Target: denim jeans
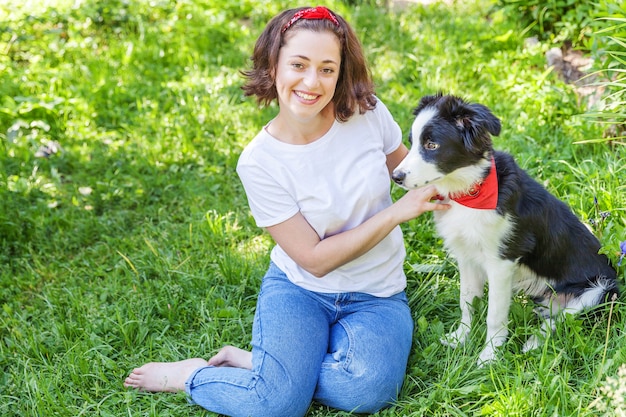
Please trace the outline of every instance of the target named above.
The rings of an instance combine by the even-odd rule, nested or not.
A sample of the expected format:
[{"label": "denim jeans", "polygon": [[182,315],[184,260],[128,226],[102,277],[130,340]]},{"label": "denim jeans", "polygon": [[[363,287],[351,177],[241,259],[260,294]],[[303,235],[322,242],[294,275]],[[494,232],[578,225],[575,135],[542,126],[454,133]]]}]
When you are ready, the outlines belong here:
[{"label": "denim jeans", "polygon": [[373,413],[393,403],[396,399],[403,382],[412,341],[413,322],[404,291],[389,298],[380,298],[361,293],[338,293],[330,294],[311,292],[291,283],[280,269],[271,263],[263,282],[258,298],[252,333],[252,370],[223,367],[206,367],[193,372],[186,384],[186,390],[193,402],[213,412],[233,416],[250,416],[291,417],[304,416],[313,400],[337,409],[362,413]]}]

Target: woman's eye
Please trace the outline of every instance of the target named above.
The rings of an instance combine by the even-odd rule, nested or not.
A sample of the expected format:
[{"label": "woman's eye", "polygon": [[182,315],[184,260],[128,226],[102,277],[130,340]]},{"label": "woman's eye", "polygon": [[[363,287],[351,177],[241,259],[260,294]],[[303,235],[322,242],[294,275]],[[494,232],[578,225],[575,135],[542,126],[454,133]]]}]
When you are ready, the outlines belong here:
[{"label": "woman's eye", "polygon": [[424,148],[428,150],[434,150],[438,149],[439,146],[440,145],[432,141],[429,140],[424,144]]}]

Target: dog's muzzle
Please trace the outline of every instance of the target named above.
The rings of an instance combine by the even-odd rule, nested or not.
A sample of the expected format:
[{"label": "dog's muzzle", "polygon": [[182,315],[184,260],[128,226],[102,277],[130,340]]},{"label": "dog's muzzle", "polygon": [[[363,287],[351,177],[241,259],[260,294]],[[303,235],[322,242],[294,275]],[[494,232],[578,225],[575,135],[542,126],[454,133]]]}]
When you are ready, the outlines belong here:
[{"label": "dog's muzzle", "polygon": [[395,170],[392,174],[392,180],[399,185],[403,185],[406,177],[406,173],[403,171],[399,170]]}]

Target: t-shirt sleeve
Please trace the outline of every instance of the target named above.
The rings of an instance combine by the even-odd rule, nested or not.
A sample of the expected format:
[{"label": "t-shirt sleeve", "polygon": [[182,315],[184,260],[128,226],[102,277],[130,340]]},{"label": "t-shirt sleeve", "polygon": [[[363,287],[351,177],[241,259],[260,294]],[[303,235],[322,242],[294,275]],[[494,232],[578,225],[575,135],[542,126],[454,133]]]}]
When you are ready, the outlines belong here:
[{"label": "t-shirt sleeve", "polygon": [[383,142],[383,150],[386,155],[388,155],[398,149],[402,142],[402,132],[400,127],[382,101],[378,100],[374,112],[378,117],[382,132]]},{"label": "t-shirt sleeve", "polygon": [[260,165],[248,158],[244,161],[240,161],[237,167],[237,172],[241,180],[245,190],[251,212],[258,227],[266,227],[278,224],[292,217],[299,211],[299,207],[289,192]]}]

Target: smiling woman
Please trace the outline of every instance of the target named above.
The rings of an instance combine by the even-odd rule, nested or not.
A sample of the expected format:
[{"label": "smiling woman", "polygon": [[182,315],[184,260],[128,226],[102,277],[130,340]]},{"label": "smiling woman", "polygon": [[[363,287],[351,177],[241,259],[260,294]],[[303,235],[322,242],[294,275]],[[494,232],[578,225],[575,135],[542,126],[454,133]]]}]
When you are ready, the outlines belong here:
[{"label": "smiling woman", "polygon": [[234,416],[304,416],[312,400],[344,411],[372,413],[393,404],[402,386],[412,339],[412,319],[404,291],[406,280],[403,269],[405,252],[400,224],[428,211],[447,209],[446,205],[431,203],[434,188],[412,190],[394,204],[390,195],[390,172],[407,151],[401,140],[401,131],[382,102],[375,97],[360,44],[344,19],[324,7],[290,9],[272,19],[257,42],[253,57],[254,68],[245,73],[249,79],[243,90],[265,103],[278,100],[279,112],[243,150],[237,166],[257,226],[265,228],[276,242],[258,299],[253,328],[251,353],[228,345],[208,361],[198,358],[169,363],[150,363],[132,371],[125,382],[126,386],[152,391],[186,391],[194,402],[211,411]]}]

